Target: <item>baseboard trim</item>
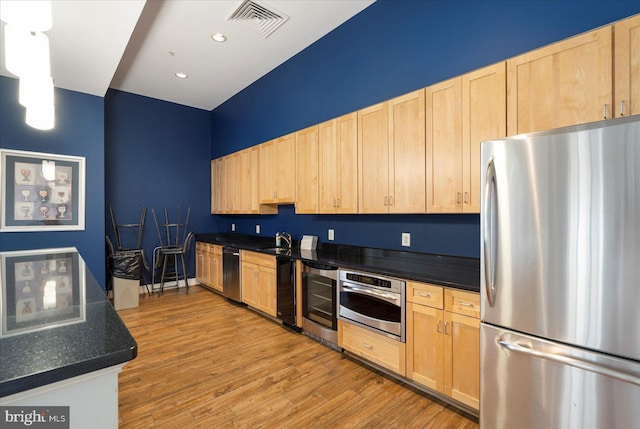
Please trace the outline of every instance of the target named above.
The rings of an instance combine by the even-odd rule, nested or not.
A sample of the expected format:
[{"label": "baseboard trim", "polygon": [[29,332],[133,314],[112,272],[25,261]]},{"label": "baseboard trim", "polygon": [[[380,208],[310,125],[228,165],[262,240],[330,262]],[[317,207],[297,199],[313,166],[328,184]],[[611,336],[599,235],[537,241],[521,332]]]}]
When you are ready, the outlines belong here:
[{"label": "baseboard trim", "polygon": [[[177,281],[172,281],[170,282],[164,282],[164,290],[171,289],[177,289]],[[153,293],[158,291],[160,287],[160,283],[158,282],[153,284],[149,284],[149,290]],[[194,286],[200,283],[194,278],[188,278],[188,286]],[[139,295],[143,295],[147,293],[147,289],[145,285],[141,284],[139,288]],[[180,283],[180,287],[184,287],[184,283],[182,280]]]}]

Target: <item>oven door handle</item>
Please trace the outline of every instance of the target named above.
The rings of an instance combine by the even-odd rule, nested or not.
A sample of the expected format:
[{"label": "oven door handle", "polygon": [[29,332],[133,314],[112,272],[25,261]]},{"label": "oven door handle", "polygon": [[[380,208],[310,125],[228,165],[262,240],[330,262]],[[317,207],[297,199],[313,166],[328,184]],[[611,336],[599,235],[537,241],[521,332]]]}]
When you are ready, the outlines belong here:
[{"label": "oven door handle", "polygon": [[344,283],[341,285],[341,289],[347,292],[360,293],[360,294],[373,296],[396,305],[400,305],[400,297],[398,296],[382,292],[380,292],[367,288],[363,288]]}]

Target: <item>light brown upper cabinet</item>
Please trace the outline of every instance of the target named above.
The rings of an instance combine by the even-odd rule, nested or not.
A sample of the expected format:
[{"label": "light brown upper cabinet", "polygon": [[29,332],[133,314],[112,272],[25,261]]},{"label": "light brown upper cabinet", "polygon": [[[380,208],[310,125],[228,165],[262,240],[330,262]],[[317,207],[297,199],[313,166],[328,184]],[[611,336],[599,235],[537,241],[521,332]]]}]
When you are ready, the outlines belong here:
[{"label": "light brown upper cabinet", "polygon": [[260,144],[260,204],[286,204],[295,202],[295,193],[296,163],[295,151],[296,147],[295,142],[295,132],[288,135]]},{"label": "light brown upper cabinet", "polygon": [[513,135],[596,121],[613,117],[612,104],[613,100],[612,63],[613,53],[612,26],[606,26],[515,57],[507,61],[508,134]]},{"label": "light brown upper cabinet", "polygon": [[242,165],[242,152],[236,152],[229,156],[232,158],[232,170],[228,178],[231,182],[231,191],[233,203],[232,202],[231,212],[235,214],[242,213],[244,208],[242,195],[243,195]]},{"label": "light brown upper cabinet", "polygon": [[424,213],[426,208],[425,201],[425,97],[424,88],[379,104],[358,111],[358,161],[359,213]]},{"label": "light brown upper cabinet", "polygon": [[462,199],[460,194],[462,190],[462,101],[462,81],[459,76],[426,88],[426,118],[427,136],[426,140],[427,160],[427,213],[450,213],[462,211]]},{"label": "light brown upper cabinet", "polygon": [[490,139],[506,137],[506,81],[505,62],[501,62],[426,88],[427,170],[427,213],[480,213],[480,156],[481,142]]},{"label": "light brown upper cabinet", "polygon": [[218,203],[219,213],[224,213],[227,196],[226,193],[227,187],[226,183],[225,164],[225,158],[218,158],[218,175],[219,199]]},{"label": "light brown upper cabinet", "polygon": [[357,159],[358,131],[357,113],[354,112],[325,122],[319,125],[319,213],[358,213],[358,163]]},{"label": "light brown upper cabinet", "polygon": [[211,160],[211,214],[216,214],[220,212],[219,203],[221,196],[222,187],[218,177],[218,165],[219,159]]},{"label": "light brown upper cabinet", "polygon": [[259,146],[254,146],[240,151],[240,197],[241,201],[239,213],[248,214],[273,214],[277,213],[277,206],[273,205],[261,205],[259,198],[260,185],[259,168]]},{"label": "light brown upper cabinet", "polygon": [[211,214],[270,214],[277,213],[277,205],[261,205],[259,201],[259,146],[255,146],[211,161]]},{"label": "light brown upper cabinet", "polygon": [[636,114],[640,114],[640,13],[627,19],[616,22],[614,26],[614,50],[615,89],[614,108],[616,117],[619,117]]},{"label": "light brown upper cabinet", "polygon": [[223,213],[233,213],[234,208],[234,204],[235,180],[234,182],[235,170],[234,159],[233,154],[223,157],[223,172],[224,176],[223,183],[224,202],[223,209]]},{"label": "light brown upper cabinet", "polygon": [[318,188],[319,166],[318,139],[318,124],[300,131],[296,132],[297,158],[296,201],[295,208],[295,212],[301,214],[318,213],[318,205],[319,192]]}]

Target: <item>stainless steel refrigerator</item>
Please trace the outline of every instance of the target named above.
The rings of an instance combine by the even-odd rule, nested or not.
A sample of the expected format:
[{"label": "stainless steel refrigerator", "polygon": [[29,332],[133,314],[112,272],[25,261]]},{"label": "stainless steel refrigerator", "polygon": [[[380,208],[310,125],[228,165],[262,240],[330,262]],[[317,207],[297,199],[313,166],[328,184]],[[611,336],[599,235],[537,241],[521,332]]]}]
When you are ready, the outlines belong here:
[{"label": "stainless steel refrigerator", "polygon": [[481,374],[480,429],[507,428],[581,429],[590,428],[624,429],[640,428],[640,115],[484,142],[482,148],[481,273]]}]

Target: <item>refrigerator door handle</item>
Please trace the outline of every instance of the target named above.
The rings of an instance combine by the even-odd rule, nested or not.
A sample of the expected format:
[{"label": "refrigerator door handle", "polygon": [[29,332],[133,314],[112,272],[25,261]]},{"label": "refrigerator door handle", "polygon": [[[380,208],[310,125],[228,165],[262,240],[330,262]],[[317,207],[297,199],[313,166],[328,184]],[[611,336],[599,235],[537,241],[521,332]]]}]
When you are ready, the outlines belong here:
[{"label": "refrigerator door handle", "polygon": [[497,203],[495,194],[496,190],[496,176],[494,160],[493,157],[489,162],[487,167],[484,198],[484,208],[486,215],[484,223],[484,244],[483,242],[485,287],[486,288],[488,304],[493,307],[496,293],[495,282],[495,262],[493,257],[495,250],[495,239],[494,235],[497,231],[497,216],[494,210]]},{"label": "refrigerator door handle", "polygon": [[555,346],[553,352],[535,349],[531,344],[522,344],[515,341],[510,341],[506,340],[503,334],[497,342],[502,347],[516,353],[519,353],[555,362],[563,365],[567,365],[597,374],[629,383],[640,386],[640,373],[636,372],[625,372],[595,363],[585,359],[560,353]]}]

